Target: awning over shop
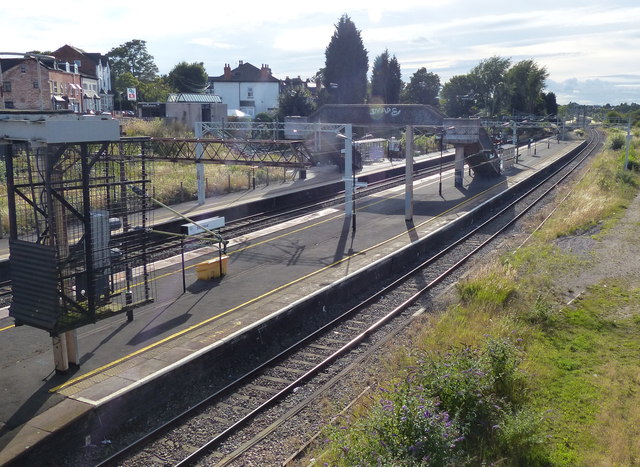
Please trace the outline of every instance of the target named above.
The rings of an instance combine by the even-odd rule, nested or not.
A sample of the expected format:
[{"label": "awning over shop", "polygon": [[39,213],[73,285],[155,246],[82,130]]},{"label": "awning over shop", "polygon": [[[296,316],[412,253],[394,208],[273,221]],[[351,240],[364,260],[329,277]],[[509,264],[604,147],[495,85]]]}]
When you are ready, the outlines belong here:
[{"label": "awning over shop", "polygon": [[100,96],[94,91],[93,91],[88,90],[84,92],[84,98],[96,99],[100,99]]}]

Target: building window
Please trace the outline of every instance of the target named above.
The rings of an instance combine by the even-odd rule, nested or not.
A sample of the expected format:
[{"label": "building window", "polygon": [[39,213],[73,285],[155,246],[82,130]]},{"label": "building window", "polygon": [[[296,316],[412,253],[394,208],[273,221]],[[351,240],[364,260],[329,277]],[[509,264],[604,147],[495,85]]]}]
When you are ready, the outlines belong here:
[{"label": "building window", "polygon": [[20,67],[20,72],[22,73],[26,73],[26,66],[25,64],[21,64]]},{"label": "building window", "polygon": [[253,89],[254,88],[250,87],[248,88],[247,89],[247,98],[249,99],[253,99]]},{"label": "building window", "polygon": [[4,81],[2,85],[3,92],[7,93],[11,92],[12,88],[11,87],[11,82],[9,81]]},{"label": "building window", "polygon": [[33,88],[35,89],[39,89],[39,85],[38,81],[33,81]]},{"label": "building window", "polygon": [[13,109],[15,108],[14,103],[13,101],[5,101],[5,108],[8,109]]}]

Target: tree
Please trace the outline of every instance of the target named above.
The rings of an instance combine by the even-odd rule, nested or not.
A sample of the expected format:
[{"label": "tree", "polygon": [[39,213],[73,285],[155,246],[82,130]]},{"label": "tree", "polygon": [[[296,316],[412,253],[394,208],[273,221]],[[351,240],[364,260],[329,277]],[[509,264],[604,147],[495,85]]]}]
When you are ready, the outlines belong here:
[{"label": "tree", "polygon": [[462,117],[467,117],[474,113],[475,100],[474,95],[474,87],[475,81],[472,75],[469,74],[465,75],[458,75],[454,76],[443,86],[441,94],[441,108],[446,115],[453,118]]},{"label": "tree", "polygon": [[157,77],[158,69],[154,62],[153,56],[148,53],[146,47],[146,41],[135,39],[112,49],[107,55],[109,59],[112,74],[117,80],[117,76],[127,72],[137,79],[143,82],[151,82]]},{"label": "tree", "polygon": [[470,74],[473,78],[474,82],[474,90],[479,108],[484,110],[488,117],[493,117],[500,112],[507,96],[507,87],[505,81],[507,72],[511,63],[511,59],[496,56],[482,61],[471,70]]},{"label": "tree", "polygon": [[395,55],[391,59],[387,49],[383,53],[375,58],[372,69],[371,90],[372,103],[394,104],[400,102],[400,93],[402,89],[402,84],[400,67]]},{"label": "tree", "polygon": [[515,112],[520,112],[528,114],[535,114],[542,111],[543,102],[541,98],[542,92],[545,87],[548,73],[545,67],[540,67],[532,60],[524,60],[519,62],[509,69],[507,73],[507,83],[510,95],[510,101],[511,109]]},{"label": "tree", "polygon": [[438,95],[440,91],[440,79],[438,75],[428,71],[424,66],[415,72],[411,77],[409,82],[405,87],[402,93],[402,102],[408,104],[421,104],[439,106]]},{"label": "tree", "polygon": [[557,115],[558,111],[558,106],[555,93],[551,92],[544,94],[545,113],[548,115]]},{"label": "tree", "polygon": [[123,72],[125,73],[118,74],[113,83],[113,87],[116,91],[115,98],[115,108],[121,110],[130,110],[135,109],[135,103],[126,99],[126,88],[136,88],[138,93],[137,98],[139,100],[143,100],[142,95],[142,83],[129,72]]},{"label": "tree", "polygon": [[368,54],[365,48],[359,31],[348,15],[344,14],[336,25],[335,30],[330,42],[325,51],[325,66],[323,72],[323,85],[329,90],[331,103],[354,104],[363,103],[366,97],[367,89]]},{"label": "tree", "polygon": [[115,102],[116,100],[116,109],[123,110],[131,110],[135,109],[135,102],[126,100],[126,88],[136,88],[137,92],[137,101],[156,102],[162,102],[166,101],[168,95],[172,90],[168,83],[166,77],[161,77],[151,82],[142,82],[127,71],[117,77],[114,84],[116,91]]},{"label": "tree", "polygon": [[208,76],[202,62],[189,64],[183,61],[175,66],[170,72],[168,76],[168,82],[177,92],[192,93],[202,93],[208,87]]},{"label": "tree", "polygon": [[166,102],[168,96],[173,90],[169,84],[166,76],[158,78],[152,82],[148,83],[141,83],[142,94],[141,92],[142,99],[138,99],[150,102]]},{"label": "tree", "polygon": [[309,116],[315,109],[315,108],[311,94],[307,88],[303,86],[293,86],[292,88],[282,93],[279,98],[279,107],[277,112],[278,120],[283,121],[286,116]]}]

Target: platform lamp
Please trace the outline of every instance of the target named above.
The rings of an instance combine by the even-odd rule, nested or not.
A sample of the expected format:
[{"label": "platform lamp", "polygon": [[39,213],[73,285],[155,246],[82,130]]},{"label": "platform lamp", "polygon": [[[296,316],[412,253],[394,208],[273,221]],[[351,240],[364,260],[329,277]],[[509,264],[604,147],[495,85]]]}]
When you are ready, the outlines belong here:
[{"label": "platform lamp", "polygon": [[439,196],[442,197],[442,169],[443,147],[443,141],[445,132],[443,127],[439,135],[440,151],[439,172]]}]

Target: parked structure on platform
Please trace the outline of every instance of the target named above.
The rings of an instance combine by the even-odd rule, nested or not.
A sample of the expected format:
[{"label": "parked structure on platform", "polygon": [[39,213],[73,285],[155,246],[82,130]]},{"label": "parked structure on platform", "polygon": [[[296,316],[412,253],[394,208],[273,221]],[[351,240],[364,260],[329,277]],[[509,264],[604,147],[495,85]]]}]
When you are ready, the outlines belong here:
[{"label": "parked structure on platform", "polygon": [[151,273],[147,265],[150,245],[148,228],[152,204],[145,193],[150,183],[148,162],[140,146],[144,141],[120,141],[119,122],[110,117],[74,115],[70,112],[4,112],[0,121],[0,143],[8,147],[5,155],[10,226],[10,256],[13,299],[8,312],[17,325],[29,325],[49,332],[53,339],[56,370],[66,371],[70,364],[79,364],[76,328],[125,311],[129,319],[133,319],[133,309],[154,300],[150,289]]}]

